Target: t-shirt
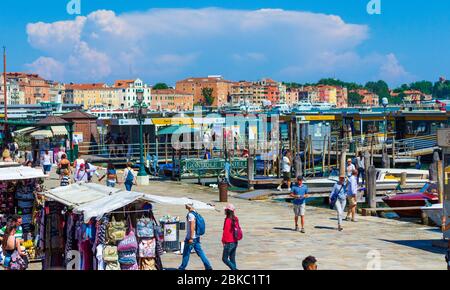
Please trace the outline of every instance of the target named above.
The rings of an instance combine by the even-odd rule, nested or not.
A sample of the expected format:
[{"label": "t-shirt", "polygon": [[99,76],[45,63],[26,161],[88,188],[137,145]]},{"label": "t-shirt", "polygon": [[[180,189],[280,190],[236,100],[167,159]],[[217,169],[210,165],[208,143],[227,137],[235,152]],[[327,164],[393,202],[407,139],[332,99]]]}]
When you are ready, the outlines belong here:
[{"label": "t-shirt", "polygon": [[[16,230],[16,231],[15,235],[14,235],[16,239],[23,239],[23,231],[22,226],[19,226]],[[3,236],[6,230],[6,226],[5,226],[0,229],[0,235]]]},{"label": "t-shirt", "polygon": [[286,156],[284,156],[282,160],[282,172],[290,172],[291,170],[290,159]]},{"label": "t-shirt", "polygon": [[[186,240],[192,239],[191,238],[191,230],[189,222],[194,222],[194,229],[195,229],[195,215],[191,212],[189,212],[187,216],[186,231]],[[194,232],[192,236],[194,240],[197,237],[195,231]]]},{"label": "t-shirt", "polygon": [[63,176],[60,182],[60,186],[68,186],[70,184],[69,179],[70,179],[69,176]]},{"label": "t-shirt", "polygon": [[302,184],[301,186],[295,185],[291,188],[291,192],[296,195],[302,197],[300,198],[294,198],[293,203],[293,204],[298,205],[304,204],[306,200],[304,197],[304,195],[308,193],[308,188],[306,185]]},{"label": "t-shirt", "polygon": [[43,165],[51,165],[51,158],[49,154],[44,154],[43,157]]},{"label": "t-shirt", "polygon": [[357,160],[358,167],[364,169],[364,157],[357,157],[356,161]]},{"label": "t-shirt", "polygon": [[350,196],[356,197],[357,196],[357,192],[358,186],[357,177],[353,175],[349,178],[349,181],[347,187],[347,195]]},{"label": "t-shirt", "polygon": [[354,165],[355,164],[351,164],[349,165],[348,165],[346,169],[348,177],[349,176],[353,175],[352,174],[352,171],[356,169]]}]

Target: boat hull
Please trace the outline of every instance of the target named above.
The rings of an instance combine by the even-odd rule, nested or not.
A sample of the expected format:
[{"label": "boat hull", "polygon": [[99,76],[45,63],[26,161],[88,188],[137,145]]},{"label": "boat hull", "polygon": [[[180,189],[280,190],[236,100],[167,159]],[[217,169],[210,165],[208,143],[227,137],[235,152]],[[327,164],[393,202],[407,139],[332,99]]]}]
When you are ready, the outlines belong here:
[{"label": "boat hull", "polygon": [[[388,197],[383,198],[383,202],[392,208],[412,207],[424,207],[427,203],[435,204],[439,202],[438,198],[431,194],[416,192],[418,193],[412,193],[398,194],[394,196]],[[405,210],[393,211],[401,217],[421,218],[422,209],[418,208],[418,209]]]}]

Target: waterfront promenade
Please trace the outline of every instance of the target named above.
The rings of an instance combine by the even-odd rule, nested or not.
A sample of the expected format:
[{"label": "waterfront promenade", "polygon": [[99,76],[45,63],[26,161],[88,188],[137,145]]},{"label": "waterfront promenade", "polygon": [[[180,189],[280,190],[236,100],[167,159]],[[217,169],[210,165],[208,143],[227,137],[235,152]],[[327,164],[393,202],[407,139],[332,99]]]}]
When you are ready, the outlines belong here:
[{"label": "waterfront promenade", "polygon": [[[267,201],[251,201],[230,197],[229,202],[235,204],[245,238],[240,242],[237,255],[238,268],[244,270],[271,269],[282,269],[291,270],[301,269],[301,260],[310,254],[317,258],[319,269],[358,269],[363,270],[368,268],[395,269],[446,269],[444,258],[444,250],[432,247],[430,241],[440,239],[442,235],[438,229],[417,224],[373,217],[358,216],[358,223],[344,222],[344,232],[339,232],[335,229],[337,225],[335,212],[326,208],[307,206],[306,225],[306,234],[292,231],[293,217],[291,205],[286,203],[278,203]],[[202,241],[203,247],[214,269],[227,269],[221,260],[222,251],[221,238],[223,223],[223,208],[226,204],[218,202],[218,193],[217,189],[169,181],[151,181],[149,186],[132,188],[134,190],[157,195],[179,197],[188,197],[214,204],[219,211],[200,211],[207,223],[207,231]],[[187,213],[183,206],[164,206],[156,204],[153,209],[157,218],[169,214],[184,219]],[[165,268],[177,268],[181,261],[181,255],[167,253],[162,257]],[[198,257],[193,253],[188,269],[199,270],[203,267]],[[54,174],[51,180],[46,181],[46,187],[54,187],[58,183]],[[180,233],[184,237],[185,231]]]}]

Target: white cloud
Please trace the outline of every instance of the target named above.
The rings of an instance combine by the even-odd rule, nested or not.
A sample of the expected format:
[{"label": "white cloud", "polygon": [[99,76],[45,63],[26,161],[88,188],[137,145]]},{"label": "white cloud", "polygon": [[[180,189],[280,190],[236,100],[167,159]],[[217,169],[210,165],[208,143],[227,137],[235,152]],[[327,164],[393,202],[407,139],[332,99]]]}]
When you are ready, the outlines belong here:
[{"label": "white cloud", "polygon": [[62,79],[64,75],[64,65],[58,61],[50,57],[40,57],[34,61],[34,62],[25,66],[32,72],[37,73],[43,77],[47,79],[58,80],[58,79]]},{"label": "white cloud", "polygon": [[379,75],[381,79],[384,79],[390,82],[394,82],[396,83],[401,82],[406,80],[411,81],[414,77],[408,72],[405,69],[399,62],[395,54],[391,53],[387,55],[386,54],[385,59],[380,68],[380,73]]},{"label": "white cloud", "polygon": [[27,29],[29,43],[62,65],[66,81],[90,80],[88,81],[109,80],[120,77],[134,77],[127,74],[132,67],[134,73],[148,82],[165,81],[171,82],[189,75],[204,75],[218,72],[232,79],[254,79],[261,76],[270,76],[274,78],[300,81],[304,78],[317,78],[334,74],[352,77],[366,70],[371,72],[368,78],[377,76],[381,71],[396,74],[401,79],[402,71],[395,71],[395,67],[400,68],[400,64],[395,65],[390,56],[371,56],[358,54],[358,46],[368,39],[369,31],[368,26],[347,23],[339,16],[297,11],[289,11],[278,9],[244,10],[234,10],[214,8],[202,9],[152,9],[147,11],[128,13],[117,15],[112,11],[98,10],[84,17],[78,17],[72,21],[63,21],[51,23],[36,23],[28,24]]}]

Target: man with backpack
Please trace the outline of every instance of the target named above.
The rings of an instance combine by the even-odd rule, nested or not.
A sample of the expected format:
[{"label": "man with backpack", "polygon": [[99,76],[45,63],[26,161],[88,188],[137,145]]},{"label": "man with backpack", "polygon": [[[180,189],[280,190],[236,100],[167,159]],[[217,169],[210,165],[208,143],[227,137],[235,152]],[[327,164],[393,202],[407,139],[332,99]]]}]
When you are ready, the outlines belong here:
[{"label": "man with backpack", "polygon": [[200,240],[200,236],[204,235],[206,226],[203,217],[194,210],[193,203],[189,203],[185,205],[188,212],[186,219],[186,232],[187,232],[184,244],[183,252],[183,256],[182,263],[178,269],[181,270],[185,270],[189,262],[189,260],[192,249],[196,250],[195,251],[202,261],[206,270],[213,270],[210,263],[201,247]]}]

